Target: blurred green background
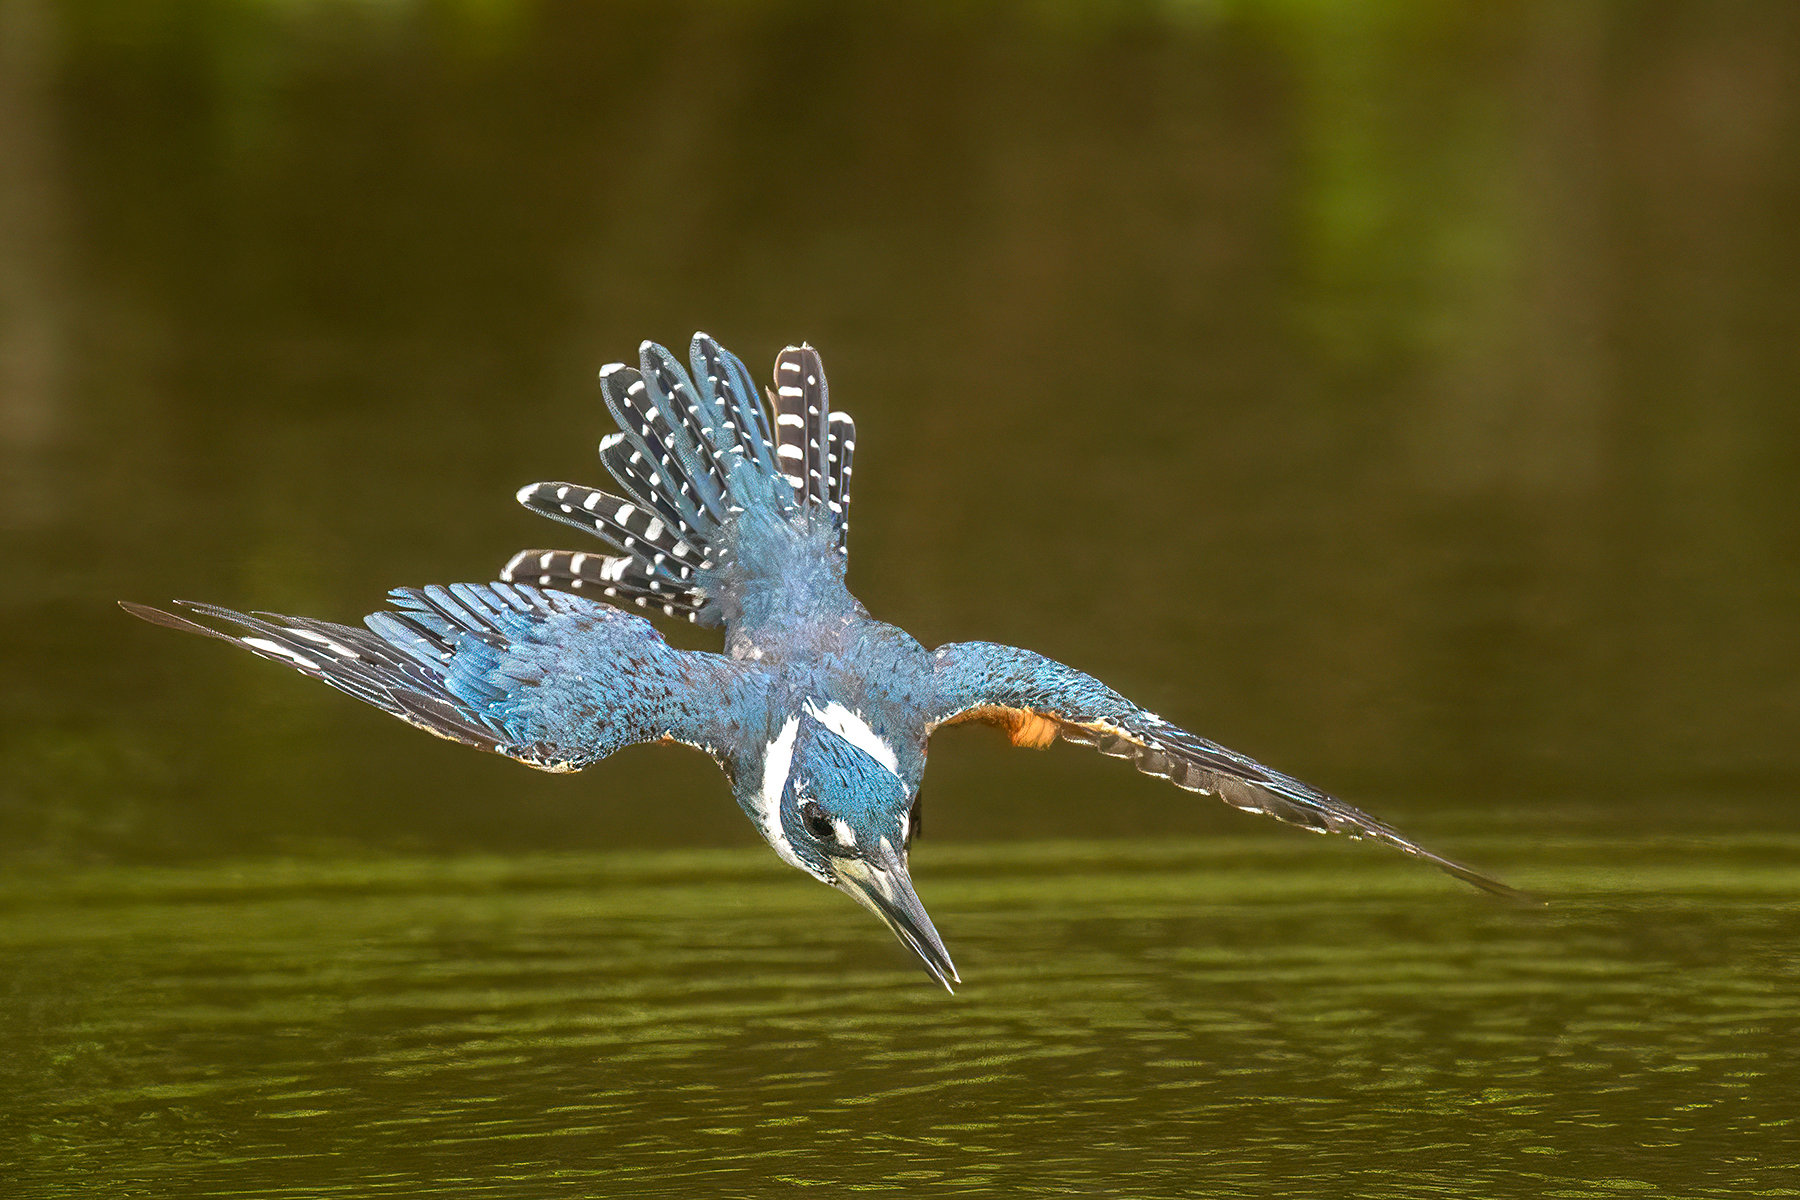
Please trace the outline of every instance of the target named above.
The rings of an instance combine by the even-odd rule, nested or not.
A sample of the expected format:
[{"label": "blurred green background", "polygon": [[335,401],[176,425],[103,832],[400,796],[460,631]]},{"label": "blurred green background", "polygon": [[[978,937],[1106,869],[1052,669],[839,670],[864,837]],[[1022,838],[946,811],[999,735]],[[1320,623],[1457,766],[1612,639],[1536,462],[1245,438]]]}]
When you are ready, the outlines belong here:
[{"label": "blurred green background", "polygon": [[[1800,749],[1800,9],[1788,4],[1251,0],[1007,4],[138,2],[5,0],[0,105],[0,605],[0,855],[48,862],[194,859],[313,843],[434,848],[744,844],[750,835],[704,760],[643,750],[576,779],[544,777],[433,742],[267,665],[138,626],[110,605],[177,597],[354,620],[394,585],[490,577],[512,550],[576,537],[517,509],[510,492],[540,477],[598,481],[599,365],[706,328],[762,371],[782,343],[810,339],[862,431],[851,583],[872,610],[926,640],[1013,640],[1084,666],[1156,710],[1412,825],[1480,828],[1489,810],[1528,809],[1533,827],[1579,813],[1680,828],[1795,821]],[[1080,753],[1023,756],[969,733],[935,747],[932,835],[954,840],[1242,828]]]},{"label": "blurred green background", "polygon": [[[0,1192],[12,1196],[770,1196],[809,1186],[904,1195],[1554,1197],[1791,1195],[1800,959],[1800,4],[1633,0],[1195,0],[907,4],[326,0],[0,0]],[[914,876],[967,981],[947,998],[867,916],[774,860],[700,755],[645,748],[563,778],[433,740],[266,662],[131,621],[113,603],[186,598],[354,621],[395,585],[488,579],[515,549],[578,543],[511,500],[534,479],[600,481],[598,367],[703,328],[761,369],[791,340],[822,348],[838,403],[860,423],[850,583],[873,612],[926,640],[1014,641],[1084,667],[1157,712],[1387,816],[1423,843],[1544,893],[1542,911],[1499,906],[1383,849],[1303,838],[1068,747],[1029,755],[973,730],[936,739]]]}]

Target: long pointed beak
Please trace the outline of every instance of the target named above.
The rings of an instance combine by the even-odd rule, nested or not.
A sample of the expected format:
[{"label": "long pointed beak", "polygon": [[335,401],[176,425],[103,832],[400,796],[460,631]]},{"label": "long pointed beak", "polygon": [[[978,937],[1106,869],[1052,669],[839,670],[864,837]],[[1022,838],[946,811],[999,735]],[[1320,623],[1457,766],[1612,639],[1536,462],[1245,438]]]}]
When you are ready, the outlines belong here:
[{"label": "long pointed beak", "polygon": [[950,992],[960,980],[952,961],[914,889],[904,862],[890,851],[877,853],[868,858],[846,858],[834,860],[832,866],[843,889],[882,920],[899,939],[919,956],[928,972]]}]

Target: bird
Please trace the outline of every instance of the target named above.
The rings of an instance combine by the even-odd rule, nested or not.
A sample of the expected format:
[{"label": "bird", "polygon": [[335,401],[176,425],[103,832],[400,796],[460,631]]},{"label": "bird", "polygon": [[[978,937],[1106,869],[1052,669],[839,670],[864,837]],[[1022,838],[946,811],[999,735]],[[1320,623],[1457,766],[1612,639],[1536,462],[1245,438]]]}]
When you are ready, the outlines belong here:
[{"label": "bird", "polygon": [[[360,626],[176,600],[182,614],[124,601],[126,611],[158,625],[223,640],[320,681],[435,735],[552,772],[577,772],[630,745],[673,742],[700,749],[723,769],[738,805],[780,859],[869,909],[947,990],[961,979],[909,876],[910,853],[922,823],[918,792],[934,732],[968,722],[998,726],[1017,747],[1045,748],[1059,739],[1130,761],[1139,771],[1306,830],[1380,842],[1498,896],[1525,898],[1517,889],[1433,852],[1342,800],[1167,721],[1082,671],[1024,648],[978,640],[927,648],[900,628],[873,618],[845,583],[856,423],[831,407],[822,357],[807,343],[782,349],[762,394],[742,362],[707,334],[697,333],[685,366],[661,344],[642,342],[636,367],[614,362],[600,371],[600,392],[617,428],[599,442],[599,457],[616,491],[563,482],[535,482],[516,492],[524,508],[594,536],[610,550],[530,549],[515,554],[490,582],[397,588]],[[672,648],[646,615],[722,631],[722,652]]]}]

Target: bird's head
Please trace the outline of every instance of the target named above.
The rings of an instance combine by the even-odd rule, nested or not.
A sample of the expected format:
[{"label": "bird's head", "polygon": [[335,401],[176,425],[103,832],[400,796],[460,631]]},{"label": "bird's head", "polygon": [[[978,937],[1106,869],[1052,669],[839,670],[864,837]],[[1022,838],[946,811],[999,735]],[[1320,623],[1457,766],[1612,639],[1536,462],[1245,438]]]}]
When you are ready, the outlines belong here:
[{"label": "bird's head", "polygon": [[871,911],[919,956],[928,971],[948,989],[958,978],[955,967],[915,892],[907,868],[908,849],[916,823],[915,802],[924,759],[916,749],[907,755],[876,733],[862,716],[838,704],[808,704],[777,728],[758,767],[740,780],[740,802],[783,860],[847,894]]}]

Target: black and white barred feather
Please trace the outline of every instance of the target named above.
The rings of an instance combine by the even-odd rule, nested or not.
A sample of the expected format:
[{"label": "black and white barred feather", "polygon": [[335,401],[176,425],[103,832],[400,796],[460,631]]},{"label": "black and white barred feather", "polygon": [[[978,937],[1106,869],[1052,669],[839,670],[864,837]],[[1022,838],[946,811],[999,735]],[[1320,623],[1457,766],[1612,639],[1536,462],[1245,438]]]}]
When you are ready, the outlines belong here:
[{"label": "black and white barred feather", "polygon": [[625,496],[562,482],[535,483],[519,491],[518,500],[533,511],[592,533],[622,552],[618,557],[539,549],[520,551],[504,567],[501,579],[591,593],[700,624],[714,624],[702,574],[724,565],[730,553],[719,533],[736,515],[772,492],[749,486],[741,473],[778,481],[772,493],[785,514],[794,518],[810,507],[829,511],[839,554],[847,553],[848,511],[855,427],[848,415],[830,412],[823,362],[809,345],[787,347],[778,357],[766,412],[742,363],[707,335],[697,334],[690,350],[691,375],[662,347],[646,341],[640,348],[639,368],[613,363],[600,372],[603,397],[620,430],[601,439],[599,456]]},{"label": "black and white barred feather", "polygon": [[649,574],[638,560],[630,555],[610,556],[586,552],[550,550],[524,550],[513,556],[500,572],[500,580],[593,594],[655,612],[696,622],[699,609],[691,587]]},{"label": "black and white barred feather", "polygon": [[793,490],[797,503],[804,507],[827,509],[832,515],[838,552],[845,553],[851,473],[856,428],[850,415],[830,410],[828,384],[821,358],[809,344],[784,348],[775,363],[774,386],[767,392],[775,418],[775,430],[783,477]]},{"label": "black and white barred feather", "polygon": [[829,410],[828,389],[821,361],[816,351],[805,344],[784,349],[775,361],[774,384],[768,395],[775,417],[776,447],[784,477],[802,504],[824,503],[824,447]]},{"label": "black and white barred feather", "polygon": [[745,459],[763,473],[774,474],[778,469],[773,454],[773,439],[768,415],[759,400],[756,387],[743,363],[711,338],[701,333],[693,341],[691,359],[695,375],[718,398],[724,419]]},{"label": "black and white barred feather", "polygon": [[154,624],[239,644],[262,658],[288,666],[438,736],[518,758],[504,727],[472,710],[445,689],[445,678],[454,647],[442,634],[443,621],[432,617],[434,607],[452,605],[468,631],[478,634],[486,625],[470,626],[466,608],[456,604],[445,588],[407,591],[411,609],[386,614],[386,637],[372,630],[300,617],[258,612],[244,613],[211,604],[176,602],[179,607],[198,616],[236,626],[240,633],[227,633],[182,616],[139,604],[121,602],[128,612]]},{"label": "black and white barred feather", "polygon": [[847,555],[848,518],[853,454],[855,446],[855,422],[847,413],[831,412],[828,416],[826,502],[836,521],[836,549],[839,554]]},{"label": "black and white barred feather", "polygon": [[752,670],[716,654],[673,651],[644,619],[583,597],[521,584],[457,584],[393,589],[388,608],[367,615],[361,628],[288,615],[241,612],[213,605],[176,602],[191,617],[127,602],[124,609],[154,624],[230,642],[322,682],[438,736],[471,745],[553,773],[580,769],[624,746],[663,740],[679,741],[717,755],[727,728],[719,719],[734,686],[758,686]]}]

